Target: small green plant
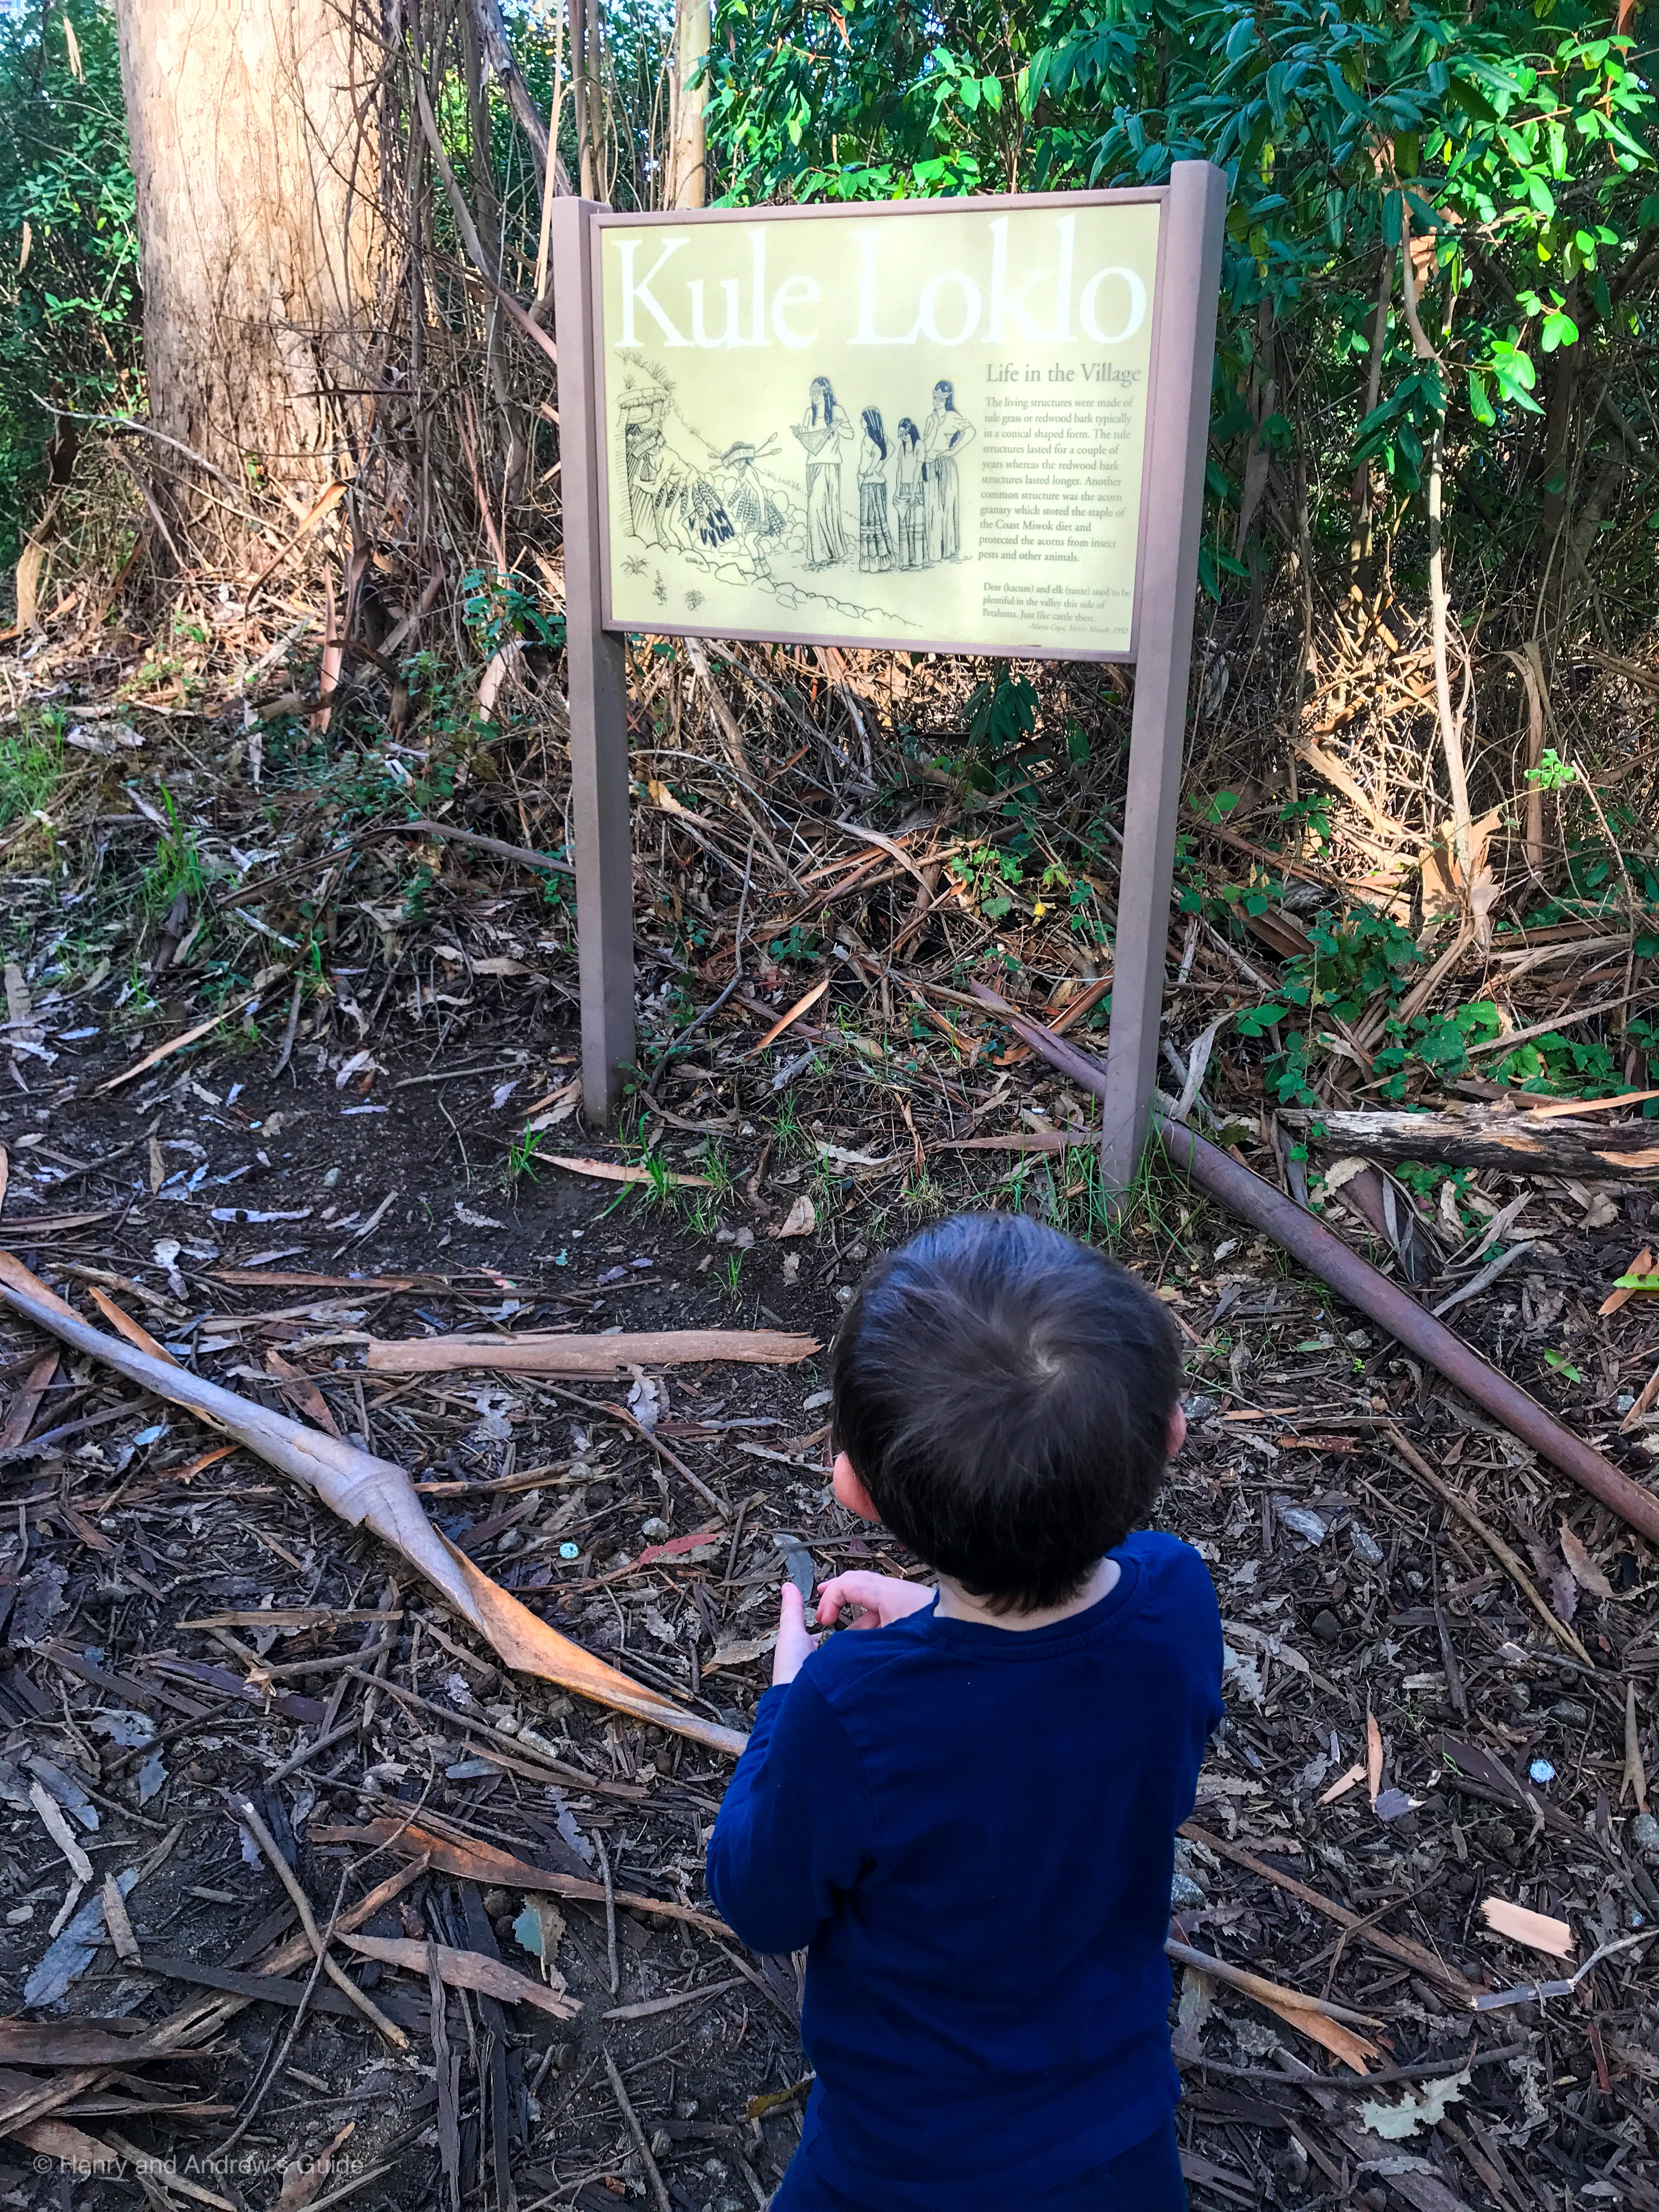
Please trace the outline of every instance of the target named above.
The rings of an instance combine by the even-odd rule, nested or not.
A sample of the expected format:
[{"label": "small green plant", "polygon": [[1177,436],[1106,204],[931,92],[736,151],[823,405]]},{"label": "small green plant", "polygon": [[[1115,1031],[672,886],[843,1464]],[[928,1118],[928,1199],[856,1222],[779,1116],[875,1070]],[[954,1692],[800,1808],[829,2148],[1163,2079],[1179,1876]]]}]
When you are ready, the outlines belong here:
[{"label": "small green plant", "polygon": [[551,649],[563,647],[566,624],[562,615],[544,615],[531,595],[523,579],[510,572],[475,568],[465,571],[461,580],[465,619],[477,645],[486,656],[492,655],[514,639],[535,641]]},{"label": "small green plant", "polygon": [[193,907],[208,888],[209,876],[199,851],[195,831],[182,821],[172,793],[163,787],[161,794],[169,827],[159,838],[155,858],[143,873],[140,899],[147,913],[165,913],[182,894]]},{"label": "small green plant", "polygon": [[820,1158],[804,1179],[803,1188],[822,1223],[839,1210],[843,1188],[843,1178],[837,1174],[831,1164]]},{"label": "small green plant", "polygon": [[118,1012],[116,1018],[121,1024],[137,1026],[160,1012],[160,1005],[149,990],[149,981],[135,960],[129,967],[125,981],[123,991],[118,1000]]},{"label": "small green plant", "polygon": [[525,1176],[532,1182],[540,1181],[534,1162],[541,1143],[542,1133],[533,1128],[526,1128],[513,1139],[508,1147],[505,1165],[506,1188],[511,1191]]},{"label": "small green plant", "polygon": [[788,963],[810,963],[817,960],[822,949],[823,939],[819,933],[797,923],[792,924],[786,934],[771,941],[768,949],[769,957],[775,966]]},{"label": "small green plant", "polygon": [[202,680],[200,671],[186,661],[162,653],[147,657],[124,686],[119,696],[136,698],[172,684],[181,700],[201,690]]},{"label": "small green plant", "polygon": [[744,1255],[741,1250],[733,1249],[728,1255],[722,1267],[719,1270],[719,1278],[734,1305],[738,1300]]},{"label": "small green plant", "polygon": [[1380,1085],[1380,1096],[1389,1100],[1403,1097],[1411,1063],[1415,1063],[1442,1080],[1459,1078],[1468,1067],[1470,1045],[1487,1043],[1500,1034],[1499,1015],[1494,1001],[1474,1001],[1443,1013],[1415,1016],[1405,1026],[1391,1015],[1383,1028],[1389,1042],[1373,1056],[1375,1074],[1388,1079]]},{"label": "small green plant", "polygon": [[1103,1165],[1097,1143],[1091,1139],[1059,1158],[1058,1223],[1069,1233],[1085,1242],[1111,1242],[1115,1231],[1112,1204],[1105,1185]]},{"label": "small green plant", "polygon": [[63,772],[62,717],[54,711],[32,721],[25,718],[13,732],[0,736],[0,831],[25,816],[41,814],[53,795]]},{"label": "small green plant", "polygon": [[678,1186],[674,1173],[659,1153],[646,1147],[635,1164],[644,1170],[645,1180],[623,1184],[616,1200],[604,1209],[603,1218],[626,1203],[631,1194],[641,1208],[662,1206],[672,1208],[675,1205]]},{"label": "small green plant", "polygon": [[692,1199],[687,1209],[686,1217],[688,1229],[694,1237],[706,1240],[712,1237],[719,1225],[720,1210],[718,1204],[710,1194],[698,1191]]},{"label": "small green plant", "polygon": [[[1599,1040],[1549,1032],[1497,1059],[1489,1069],[1493,1080],[1516,1084],[1528,1091],[1578,1097],[1615,1096],[1626,1089],[1620,1062],[1608,1045]],[[1632,1021],[1626,1031],[1626,1042],[1641,1043],[1636,1033],[1646,1025]]]},{"label": "small green plant", "polygon": [[1437,1209],[1441,1225],[1446,1225],[1446,1192],[1451,1192],[1451,1203],[1466,1233],[1474,1226],[1474,1217],[1461,1204],[1474,1171],[1468,1169],[1448,1170],[1443,1165],[1420,1162],[1405,1161],[1395,1164],[1392,1171],[1398,1182],[1431,1209]]},{"label": "small green plant", "polygon": [[1334,833],[1331,814],[1332,801],[1329,793],[1316,792],[1302,798],[1286,802],[1280,806],[1277,818],[1287,830],[1304,829],[1310,835],[1317,847],[1322,849],[1331,843]]},{"label": "small green plant", "polygon": [[1527,771],[1528,782],[1541,791],[1559,791],[1571,785],[1577,780],[1577,769],[1572,763],[1562,759],[1552,747],[1542,750],[1539,763]]},{"label": "small green plant", "polygon": [[[1144,1255],[1149,1244],[1170,1260],[1192,1264],[1194,1238],[1203,1232],[1204,1202],[1184,1170],[1175,1166],[1156,1138],[1146,1144],[1129,1188],[1117,1197],[1108,1192],[1099,1179],[1099,1155],[1094,1152],[1085,1170],[1090,1181],[1088,1200],[1097,1228],[1087,1239],[1110,1252],[1119,1252],[1144,1275],[1152,1273]],[[1224,1338],[1217,1338],[1216,1349],[1231,1348]]]},{"label": "small green plant", "polygon": [[426,921],[426,900],[436,880],[435,870],[422,862],[415,868],[402,887],[403,921],[405,927],[418,927]]},{"label": "small green plant", "polygon": [[240,1022],[226,1024],[216,1034],[211,1042],[215,1059],[245,1059],[255,1054],[265,1040],[251,1008]]},{"label": "small green plant", "polygon": [[88,933],[76,933],[66,940],[53,965],[46,971],[50,979],[74,994],[94,988],[110,973],[109,945]]},{"label": "small green plant", "polygon": [[1552,1348],[1546,1348],[1542,1354],[1545,1364],[1565,1380],[1575,1384],[1582,1382],[1583,1377],[1581,1370],[1571,1362],[1567,1354]]},{"label": "small green plant", "polygon": [[992,757],[1020,743],[1034,731],[1038,695],[1034,686],[1024,677],[1000,675],[994,684],[981,681],[969,696],[967,704],[969,739],[978,751]]},{"label": "small green plant", "polygon": [[902,1211],[915,1219],[925,1221],[940,1218],[951,1211],[951,1202],[950,1195],[932,1176],[924,1172],[905,1184],[900,1201]]},{"label": "small green plant", "polygon": [[775,1147],[780,1157],[790,1156],[809,1146],[810,1139],[799,1120],[793,1093],[787,1093],[773,1127]]},{"label": "small green plant", "polygon": [[954,856],[947,862],[948,871],[986,920],[994,923],[1003,920],[1015,903],[1008,886],[1018,886],[1024,879],[1024,860],[1017,853],[1001,850],[989,842],[981,842]]}]

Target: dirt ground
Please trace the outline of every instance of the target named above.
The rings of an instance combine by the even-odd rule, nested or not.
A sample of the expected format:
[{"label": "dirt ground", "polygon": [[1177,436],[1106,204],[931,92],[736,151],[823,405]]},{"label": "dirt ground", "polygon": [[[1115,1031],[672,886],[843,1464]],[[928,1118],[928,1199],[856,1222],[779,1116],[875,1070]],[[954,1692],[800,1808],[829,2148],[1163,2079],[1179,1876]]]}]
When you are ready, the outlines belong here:
[{"label": "dirt ground", "polygon": [[[796,2145],[804,2087],[795,1962],[752,1958],[708,1923],[701,1863],[729,1764],[701,1747],[513,1676],[392,1556],[197,1425],[67,1356],[18,1422],[43,1346],[15,1319],[4,1330],[13,1413],[1,1441],[9,1644],[0,1673],[4,2091],[36,2082],[51,2022],[84,2084],[35,2136],[0,2148],[0,2203],[21,2207],[152,2203],[601,2206],[641,2201],[715,2212],[764,2204]],[[1172,1936],[1201,1962],[1176,1964],[1182,2142],[1196,2204],[1659,2207],[1659,2051],[1637,1936],[1658,1912],[1659,1827],[1632,1820],[1632,1764],[1652,1759],[1652,1563],[1627,1533],[1236,1224],[1162,1181],[1120,1242],[1167,1296],[1189,1342],[1191,1434],[1158,1510],[1211,1564],[1229,1627],[1229,1710],[1182,1850]],[[441,1528],[556,1627],[711,1720],[743,1726],[761,1689],[786,1537],[808,1547],[817,1573],[893,1555],[829,1499],[822,1357],[777,1369],[716,1364],[580,1386],[488,1370],[399,1382],[362,1371],[364,1340],[478,1329],[784,1327],[824,1340],[870,1253],[914,1225],[918,1203],[896,1204],[888,1139],[719,1100],[656,1128],[659,1166],[687,1170],[720,1138],[719,1206],[693,1187],[611,1185],[539,1162],[508,1185],[506,1161],[524,1107],[567,1081],[573,1039],[558,1004],[471,1029],[464,1049],[382,1051],[368,1087],[305,1048],[273,1079],[274,1044],[180,1060],[100,1098],[132,1048],[64,1010],[1,1114],[9,1249],[78,1304],[100,1286],[198,1370],[283,1410],[316,1411],[409,1468]],[[1576,1199],[1543,1196],[1524,1288],[1468,1316],[1516,1358],[1565,1317],[1584,1422],[1602,1436],[1659,1357],[1642,1301],[1603,1321],[1593,1307],[1641,1239],[1646,1200],[1622,1194],[1589,1227]],[[362,1933],[484,1952],[565,1996],[557,2013],[454,1988],[434,2016],[428,1977],[368,1959],[353,1977],[408,2039],[401,2050],[330,1984],[248,1982],[296,1913],[235,1807],[247,1795],[323,1923],[383,1881],[416,1869]],[[129,1957],[97,1926],[58,1996],[36,1981],[71,1882],[70,1848],[128,1887]],[[1390,1446],[1389,1424],[1502,1520],[1547,1619]],[[124,2069],[106,2050],[218,1989],[246,1998],[204,2048]],[[1062,1200],[1047,1171],[1020,1190],[931,1158],[924,1205]],[[1568,1960],[1501,1939],[1480,1911],[1492,1896],[1571,1923]],[[79,2118],[133,2162],[102,2180],[72,2172]],[[526,1888],[510,1863],[609,1887],[613,1908]],[[547,1148],[617,1159],[568,1118]],[[802,1191],[816,1192],[811,1234],[777,1237]],[[1571,1996],[1529,1995],[1605,1951]],[[1285,2017],[1285,1990],[1322,1998],[1331,2012]],[[412,1822],[428,1866],[382,1838]],[[1030,1070],[1021,1099],[1065,1105]],[[1237,1976],[1279,1985],[1276,2011]]]},{"label": "dirt ground", "polygon": [[[1195,2205],[1659,2209],[1659,2033],[1646,1966],[1659,1913],[1653,1556],[1625,1527],[1176,1176],[1155,1169],[1116,1228],[1101,1210],[1089,1100],[1019,1049],[966,992],[979,976],[1098,1048],[1115,694],[1066,691],[1094,752],[1019,741],[1007,763],[1095,856],[1059,896],[983,843],[972,791],[916,755],[913,720],[958,722],[968,704],[896,666],[856,696],[769,662],[726,749],[695,752],[708,702],[676,660],[637,667],[636,933],[645,1085],[613,1141],[584,1128],[575,1098],[572,917],[527,842],[556,840],[556,746],[467,747],[447,798],[430,759],[376,732],[271,721],[258,785],[246,712],[69,703],[66,683],[7,726],[10,774],[41,777],[7,842],[0,1243],[100,1328],[118,1310],[201,1376],[401,1462],[442,1534],[553,1629],[717,1730],[744,1728],[766,1680],[780,1574],[905,1560],[830,1499],[823,1348],[871,1255],[952,1207],[1018,1205],[1110,1245],[1166,1297],[1186,1337],[1190,1432],[1158,1510],[1209,1563],[1226,1621],[1228,1711],[1182,1844],[1171,1922],[1183,2156]],[[0,1332],[0,2206],[501,2207],[743,2212],[768,2200],[796,2146],[805,2084],[796,1961],[750,1956],[710,1915],[701,1871],[728,1757],[505,1668],[404,1559],[195,1419],[4,1314]],[[1304,1162],[1272,1109],[1262,1038],[1219,1026],[1298,960],[1296,914],[1256,890],[1237,931],[1218,902],[1171,929],[1170,1054],[1216,1136],[1275,1181],[1319,1173],[1328,1217],[1629,1474],[1652,1479],[1659,1333],[1650,1298],[1608,1293],[1656,1237],[1644,1188],[1495,1171],[1376,1185],[1395,1248],[1367,1235],[1331,1158]],[[387,1339],[686,1328],[792,1331],[819,1348],[779,1366],[713,1360],[572,1382],[487,1367],[412,1376],[368,1364]],[[1578,921],[1541,928],[1515,1019],[1586,996],[1622,941]],[[443,831],[383,814],[410,754]],[[1262,856],[1218,828],[1217,882],[1257,883]],[[884,830],[848,753],[884,746]],[[1343,1030],[1376,1048],[1398,975]],[[320,1972],[299,1906],[336,1937]],[[87,671],[98,698],[137,675]]]}]

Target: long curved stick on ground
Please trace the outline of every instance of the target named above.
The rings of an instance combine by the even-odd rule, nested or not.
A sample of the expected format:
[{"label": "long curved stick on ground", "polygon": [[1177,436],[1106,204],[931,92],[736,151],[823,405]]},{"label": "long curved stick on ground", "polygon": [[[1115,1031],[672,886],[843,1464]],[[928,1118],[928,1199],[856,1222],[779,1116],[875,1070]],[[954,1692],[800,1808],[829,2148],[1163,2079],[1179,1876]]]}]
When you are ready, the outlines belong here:
[{"label": "long curved stick on ground", "polygon": [[[1540,1403],[1352,1249],[1324,1224],[1231,1156],[1168,1115],[1157,1115],[1153,1123],[1171,1158],[1227,1210],[1266,1234],[1329,1286],[1431,1365],[1563,1473],[1654,1543],[1659,1543],[1659,1500],[1560,1422]],[[1033,1049],[1080,1085],[1103,1098],[1104,1070],[1099,1060],[1021,1015],[988,988],[975,981],[973,990]]]},{"label": "long curved stick on ground", "polygon": [[735,1757],[748,1740],[743,1733],[701,1718],[604,1663],[544,1623],[453,1546],[431,1525],[403,1468],[268,1409],[91,1326],[10,1254],[0,1251],[0,1301],[56,1337],[161,1397],[197,1414],[286,1474],[349,1525],[366,1527],[398,1551],[493,1647],[508,1667]]}]

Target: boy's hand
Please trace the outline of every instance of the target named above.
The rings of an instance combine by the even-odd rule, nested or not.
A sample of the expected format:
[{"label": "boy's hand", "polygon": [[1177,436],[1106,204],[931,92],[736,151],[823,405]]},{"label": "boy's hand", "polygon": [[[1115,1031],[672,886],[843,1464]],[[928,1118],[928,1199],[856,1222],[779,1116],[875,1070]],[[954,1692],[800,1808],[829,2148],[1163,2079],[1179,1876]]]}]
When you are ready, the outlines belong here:
[{"label": "boy's hand", "polygon": [[861,1571],[838,1575],[823,1586],[817,1599],[816,1616],[820,1626],[832,1627],[843,1607],[852,1607],[855,1614],[850,1626],[861,1630],[887,1626],[930,1605],[936,1593],[933,1587]]},{"label": "boy's hand", "polygon": [[792,1682],[816,1644],[806,1626],[803,1601],[799,1588],[790,1580],[782,1584],[781,1616],[773,1660],[772,1681],[775,1686]]}]

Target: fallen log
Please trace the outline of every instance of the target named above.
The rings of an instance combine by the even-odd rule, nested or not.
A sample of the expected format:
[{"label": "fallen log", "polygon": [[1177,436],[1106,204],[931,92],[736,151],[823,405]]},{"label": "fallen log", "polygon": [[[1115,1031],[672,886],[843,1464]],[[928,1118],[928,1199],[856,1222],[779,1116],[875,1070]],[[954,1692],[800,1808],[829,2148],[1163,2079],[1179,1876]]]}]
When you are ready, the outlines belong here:
[{"label": "fallen log", "polygon": [[[1546,1459],[1650,1540],[1659,1544],[1659,1500],[1599,1453],[1358,1254],[1328,1227],[1239,1162],[1167,1115],[1154,1113],[1154,1129],[1171,1160],[1231,1212],[1267,1235],[1327,1285],[1430,1365]],[[988,988],[975,981],[975,992],[1044,1058],[1079,1085],[1103,1098],[1106,1073],[1103,1063],[1021,1015]]]},{"label": "fallen log", "polygon": [[719,1361],[778,1365],[797,1364],[820,1349],[818,1339],[781,1332],[711,1329],[653,1332],[603,1336],[526,1332],[514,1337],[450,1335],[372,1342],[367,1348],[366,1367],[376,1372],[410,1375],[482,1368],[553,1376],[608,1377],[627,1373],[632,1366],[685,1364]]},{"label": "fallen log", "polygon": [[1632,1178],[1659,1175],[1659,1121],[1638,1119],[1601,1125],[1592,1119],[1510,1109],[1473,1107],[1430,1114],[1388,1109],[1339,1109],[1312,1112],[1280,1109],[1282,1124],[1314,1135],[1324,1149],[1392,1164],[1418,1160],[1448,1168],[1487,1169],[1579,1179]]}]

